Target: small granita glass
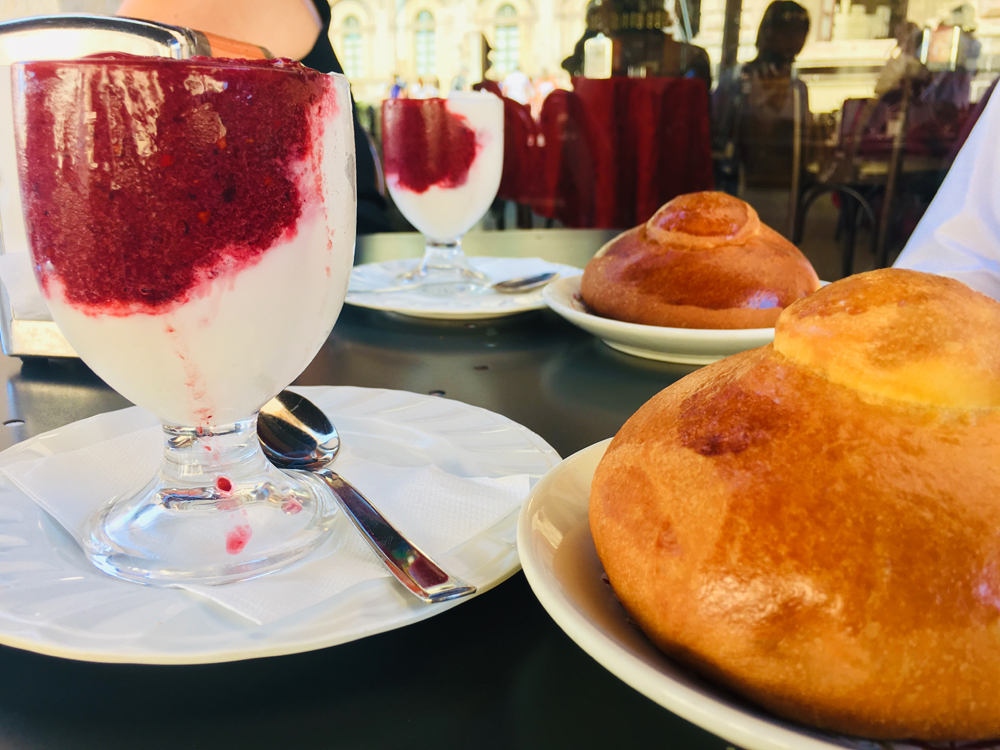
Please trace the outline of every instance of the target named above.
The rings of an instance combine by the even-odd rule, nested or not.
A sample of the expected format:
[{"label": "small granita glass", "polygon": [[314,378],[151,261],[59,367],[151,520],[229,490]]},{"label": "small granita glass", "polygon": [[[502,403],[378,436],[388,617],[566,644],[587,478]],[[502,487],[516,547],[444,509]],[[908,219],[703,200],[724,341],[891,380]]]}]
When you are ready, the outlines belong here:
[{"label": "small granita glass", "polygon": [[81,543],[92,563],[113,576],[151,584],[231,582],[273,571],[301,558],[329,538],[338,512],[329,491],[309,476],[280,472],[266,461],[256,435],[256,411],[302,372],[327,338],[344,302],[353,258],[356,206],[350,89],[344,76],[320,74],[288,61],[185,60],[109,55],[70,61],[27,62],[12,66],[18,164],[28,237],[37,277],[53,318],[84,362],[122,395],[156,415],[163,422],[164,454],[159,471],[143,490],[111,499],[95,514]]},{"label": "small granita glass", "polygon": [[495,199],[502,175],[504,146],[504,109],[502,100],[489,92],[454,92],[445,99],[392,99],[382,102],[382,135],[386,185],[395,204],[402,214],[425,237],[425,253],[419,264],[399,277],[398,282],[444,295],[470,290],[490,283],[490,279],[470,266],[461,248],[461,237],[481,219]]}]

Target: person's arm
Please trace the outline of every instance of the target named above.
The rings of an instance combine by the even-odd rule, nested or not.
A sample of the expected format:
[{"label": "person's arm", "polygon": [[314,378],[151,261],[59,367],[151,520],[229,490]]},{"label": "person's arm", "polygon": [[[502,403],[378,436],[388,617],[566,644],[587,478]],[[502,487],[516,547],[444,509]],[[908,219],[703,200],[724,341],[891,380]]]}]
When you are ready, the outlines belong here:
[{"label": "person's arm", "polygon": [[155,21],[195,29],[235,40],[252,43],[265,48],[275,56],[298,60],[305,56],[313,47],[323,26],[311,0],[242,0],[238,3],[224,0],[123,0],[118,10],[118,15]]}]

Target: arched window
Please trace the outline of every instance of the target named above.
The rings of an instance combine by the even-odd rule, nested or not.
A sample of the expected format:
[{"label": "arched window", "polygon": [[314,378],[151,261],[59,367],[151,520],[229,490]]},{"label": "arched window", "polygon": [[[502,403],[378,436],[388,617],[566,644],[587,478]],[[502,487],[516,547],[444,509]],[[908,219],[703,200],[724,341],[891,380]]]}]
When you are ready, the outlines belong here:
[{"label": "arched window", "polygon": [[428,10],[422,10],[417,16],[417,30],[415,36],[416,72],[418,76],[434,76],[436,71],[435,33],[433,16]]},{"label": "arched window", "polygon": [[352,80],[363,77],[362,50],[362,43],[359,20],[354,16],[348,16],[342,23],[343,40],[342,44],[343,54],[342,64],[346,76]]},{"label": "arched window", "polygon": [[516,9],[510,4],[505,4],[498,9],[496,17],[496,50],[494,56],[494,66],[499,74],[503,76],[518,68],[520,46],[519,29]]}]

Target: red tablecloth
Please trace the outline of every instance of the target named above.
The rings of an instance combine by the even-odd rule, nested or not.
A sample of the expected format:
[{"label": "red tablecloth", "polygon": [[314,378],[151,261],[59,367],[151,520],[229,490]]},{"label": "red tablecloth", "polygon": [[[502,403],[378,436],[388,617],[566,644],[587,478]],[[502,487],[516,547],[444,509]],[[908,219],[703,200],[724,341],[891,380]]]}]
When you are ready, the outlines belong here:
[{"label": "red tablecloth", "polygon": [[702,80],[683,78],[622,78],[600,79],[573,78],[574,92],[556,91],[549,95],[543,104],[540,127],[544,141],[544,196],[534,203],[537,211],[574,227],[629,228],[645,221],[664,203],[680,194],[713,188],[710,136],[708,93]]}]

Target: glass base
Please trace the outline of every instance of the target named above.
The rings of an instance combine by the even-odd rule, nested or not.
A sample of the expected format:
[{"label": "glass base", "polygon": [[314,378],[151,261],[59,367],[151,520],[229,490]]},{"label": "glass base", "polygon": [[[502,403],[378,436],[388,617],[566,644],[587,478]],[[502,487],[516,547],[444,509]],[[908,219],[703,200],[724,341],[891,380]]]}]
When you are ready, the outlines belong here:
[{"label": "glass base", "polygon": [[141,583],[167,585],[179,582],[208,585],[234,582],[272,572],[301,559],[329,538],[338,513],[336,502],[321,481],[304,473],[284,473],[268,462],[259,446],[255,417],[232,425],[200,429],[164,425],[165,459],[157,476],[139,493],[110,501],[90,521],[83,540],[84,551],[96,566],[112,576]]},{"label": "glass base", "polygon": [[471,267],[461,248],[460,240],[448,243],[426,242],[424,257],[416,267],[400,275],[397,280],[402,285],[420,289],[421,293],[430,294],[434,296],[447,296],[480,290],[487,287],[492,283],[489,277]]}]

